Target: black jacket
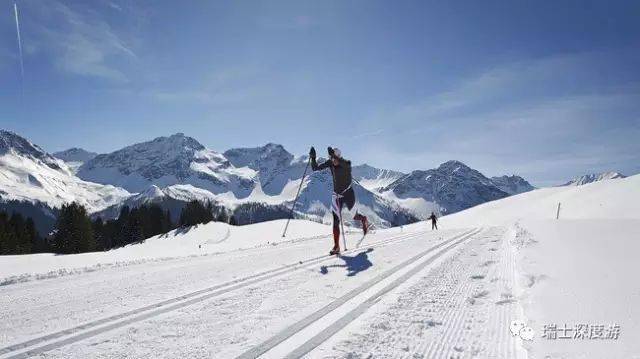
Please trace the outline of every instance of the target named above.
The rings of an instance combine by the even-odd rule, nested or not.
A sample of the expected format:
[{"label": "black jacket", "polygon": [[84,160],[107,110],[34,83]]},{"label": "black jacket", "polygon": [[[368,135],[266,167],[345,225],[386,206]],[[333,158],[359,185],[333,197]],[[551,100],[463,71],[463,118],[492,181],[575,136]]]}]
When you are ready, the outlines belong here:
[{"label": "black jacket", "polygon": [[332,161],[330,159],[319,165],[317,163],[315,158],[311,156],[311,166],[314,171],[322,170],[328,168],[331,170],[333,178],[334,186],[334,190],[337,194],[341,194],[345,191],[350,187],[352,182],[351,163],[350,161],[340,158],[338,166],[334,166]]}]

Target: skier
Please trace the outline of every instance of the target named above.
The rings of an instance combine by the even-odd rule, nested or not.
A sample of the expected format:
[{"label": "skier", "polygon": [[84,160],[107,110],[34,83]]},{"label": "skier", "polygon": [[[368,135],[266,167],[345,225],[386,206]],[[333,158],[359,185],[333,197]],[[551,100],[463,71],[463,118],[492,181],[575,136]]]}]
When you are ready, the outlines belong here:
[{"label": "skier", "polygon": [[432,230],[437,230],[437,218],[433,211],[428,218],[428,219],[432,221]]},{"label": "skier", "polygon": [[[330,253],[331,255],[340,253],[340,247],[339,243],[341,219],[342,206],[346,204],[347,208],[350,210],[354,207],[356,199],[352,184],[351,162],[342,158],[341,151],[337,148],[328,147],[328,152],[330,159],[319,165],[316,161],[316,151],[312,146],[309,153],[312,171],[319,171],[328,168],[330,169],[333,177],[334,191],[332,195],[333,236],[334,240],[334,246]],[[364,234],[366,236],[368,229],[368,221],[366,216],[359,214],[357,211],[353,219],[361,222]]]}]

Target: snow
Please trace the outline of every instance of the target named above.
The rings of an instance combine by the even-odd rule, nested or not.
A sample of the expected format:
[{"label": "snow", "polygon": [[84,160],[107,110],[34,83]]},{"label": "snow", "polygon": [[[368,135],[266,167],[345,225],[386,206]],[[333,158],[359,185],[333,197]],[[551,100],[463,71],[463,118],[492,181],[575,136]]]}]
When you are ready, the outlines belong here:
[{"label": "snow", "polygon": [[[445,227],[475,225],[497,225],[510,229],[509,237],[518,262],[518,300],[530,327],[537,333],[537,337],[524,345],[531,358],[554,357],[581,358],[628,358],[640,355],[640,343],[633,338],[640,330],[640,313],[634,309],[640,301],[640,285],[636,277],[640,267],[635,255],[640,249],[639,235],[640,221],[640,175],[612,181],[601,181],[579,186],[540,189],[523,194],[488,203],[442,218],[438,225]],[[553,340],[541,338],[545,325],[574,328],[583,324],[601,326],[620,325],[621,333],[619,340],[587,339],[561,339]],[[556,220],[557,203],[561,203],[560,219]],[[575,331],[566,333],[573,335]]]},{"label": "snow", "polygon": [[[346,241],[350,250],[337,257],[325,255],[332,245],[330,226],[302,220],[292,220],[283,239],[284,220],[237,227],[216,223],[181,229],[112,251],[71,255],[45,254],[1,257],[0,359],[23,353],[48,358],[85,357],[250,357],[257,351],[267,357],[300,356],[330,358],[400,357],[415,358],[633,358],[640,355],[640,343],[634,338],[640,330],[640,286],[637,281],[640,219],[640,175],[578,186],[539,189],[487,203],[441,218],[436,232],[426,222],[376,231],[363,238],[356,228],[350,228]],[[621,332],[619,339],[542,339],[544,324],[571,325],[583,324],[598,325],[619,324]],[[304,183],[307,209],[327,209],[318,196],[328,193],[326,178],[317,175]],[[161,189],[147,186],[144,196],[189,196],[196,188],[188,184],[177,184]],[[535,332],[531,341],[510,334],[511,322],[518,320]],[[237,202],[245,200],[234,195],[203,190],[198,195]],[[278,183],[290,199],[300,183],[292,178]],[[275,196],[267,194],[264,183],[251,194],[268,202]],[[393,201],[385,196],[370,197],[357,195],[367,201]],[[406,204],[425,211],[429,202]],[[241,150],[237,161],[251,158]],[[461,165],[453,161],[446,166],[452,170]],[[561,203],[560,218],[556,220],[557,204]]]},{"label": "snow", "polygon": [[[0,265],[0,284],[4,284],[41,278],[49,278],[70,273],[95,270],[100,268],[140,263],[150,261],[160,261],[183,257],[202,256],[256,247],[273,245],[283,242],[309,237],[317,237],[319,233],[330,233],[327,225],[300,220],[291,220],[286,238],[281,237],[285,224],[285,219],[244,226],[234,226],[224,223],[214,222],[189,228],[179,228],[168,233],[147,239],[141,244],[134,244],[104,252],[87,253],[74,255],[37,254],[31,255],[3,256]],[[266,236],[258,237],[254,233],[270,233]]]},{"label": "snow", "polygon": [[562,187],[544,188],[513,196],[497,201],[488,202],[465,211],[441,218],[445,226],[453,225],[459,226],[470,225],[502,225],[509,224],[522,219],[556,219],[558,202],[561,204],[560,219],[640,219],[640,175],[629,177],[612,181],[602,181],[576,187]]}]

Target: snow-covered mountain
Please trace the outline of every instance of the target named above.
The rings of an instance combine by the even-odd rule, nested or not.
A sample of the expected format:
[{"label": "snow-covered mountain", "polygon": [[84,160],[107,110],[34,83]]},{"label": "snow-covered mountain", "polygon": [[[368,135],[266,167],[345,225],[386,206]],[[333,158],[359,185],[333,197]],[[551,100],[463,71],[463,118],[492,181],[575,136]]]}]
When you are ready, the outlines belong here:
[{"label": "snow-covered mountain", "polygon": [[[10,131],[0,130],[0,201],[6,205],[10,202],[14,204],[11,208],[16,208],[15,203],[29,204],[41,210],[60,208],[62,204],[75,201],[83,205],[91,212],[99,211],[121,201],[131,195],[126,190],[109,185],[105,185],[83,181],[75,176],[73,172],[63,161],[52,156],[33,143]],[[53,216],[52,211],[47,214]]]},{"label": "snow-covered mountain", "polygon": [[562,186],[577,186],[595,182],[612,179],[616,179],[625,178],[625,176],[617,172],[605,172],[601,173],[593,174],[588,174],[578,177],[577,177],[566,183]]},{"label": "snow-covered mountain", "polygon": [[507,176],[507,175],[496,177],[491,177],[491,181],[493,182],[496,187],[510,195],[518,194],[530,191],[536,189],[531,184],[521,177],[516,175]]},{"label": "snow-covered mountain", "polygon": [[75,147],[62,151],[56,152],[52,154],[55,157],[64,161],[75,173],[82,164],[92,159],[99,154],[92,152],[79,148]]},{"label": "snow-covered mountain", "polygon": [[285,150],[284,147],[278,144],[270,143],[260,147],[248,148],[238,148],[227,150],[224,155],[232,165],[238,168],[247,167],[256,172],[257,174],[256,180],[260,183],[262,192],[267,195],[274,196],[281,195],[288,183],[292,180],[301,178],[308,159],[306,155],[299,158],[294,158],[294,155]]},{"label": "snow-covered mountain", "polygon": [[[308,160],[308,156],[296,157],[287,151],[280,145],[270,143],[262,147],[230,149],[223,154],[235,167],[246,166],[258,173],[256,186],[253,192],[243,203],[248,203],[251,198],[256,202],[266,203],[272,206],[290,206],[293,202]],[[332,181],[330,171],[313,172],[308,167],[306,180],[301,187],[299,199],[296,205],[296,213],[302,217],[309,217],[327,222],[331,221],[330,200]],[[420,217],[414,215],[410,209],[402,207],[397,203],[386,198],[354,182],[353,187],[358,198],[358,211],[370,217],[371,221],[381,226],[397,225],[413,221]],[[371,169],[380,172],[394,172],[392,171]],[[233,205],[227,201],[226,206]],[[344,220],[349,220],[347,215]],[[319,162],[325,159],[319,158]],[[354,167],[354,178],[356,178]]]},{"label": "snow-covered mountain", "polygon": [[231,191],[237,198],[243,198],[249,195],[254,187],[256,172],[246,167],[242,168],[235,167],[221,154],[206,148],[196,140],[181,133],[166,137],[159,137],[151,141],[135,144],[108,154],[101,154],[82,165],[78,171],[78,176],[85,180],[105,184],[110,184],[122,187],[132,192],[143,192],[152,185],[164,187],[176,184],[190,184],[217,194]]},{"label": "snow-covered mountain", "polygon": [[362,165],[354,166],[352,169],[353,178],[357,181],[364,187],[372,191],[376,191],[389,185],[406,174],[396,171],[384,169],[379,169],[366,164]]},{"label": "snow-covered mountain", "polygon": [[[309,169],[301,187],[301,180],[308,161],[307,155],[296,157],[280,145],[271,143],[258,147],[230,149],[222,154],[208,149],[196,140],[181,133],[132,145],[108,154],[94,155],[80,149],[73,149],[57,154],[70,162],[86,161],[79,168],[76,176],[67,163],[48,154],[38,147],[16,135],[5,131],[3,138],[3,157],[0,166],[15,175],[11,181],[5,180],[0,193],[5,200],[41,202],[52,208],[74,200],[86,206],[90,212],[106,219],[116,217],[123,206],[136,207],[145,203],[157,203],[177,217],[181,208],[192,199],[212,201],[215,206],[251,222],[286,217],[300,186],[300,196],[295,208],[296,217],[331,222],[330,201],[332,182],[330,171],[313,172]],[[388,226],[408,223],[427,216],[433,211],[441,214],[452,213],[488,201],[531,189],[530,185],[520,177],[514,176],[489,179],[458,161],[448,161],[436,169],[424,171],[414,171],[409,174],[362,165],[353,166],[354,189],[358,198],[357,210],[366,215],[379,226]]]},{"label": "snow-covered mountain", "polygon": [[470,168],[461,162],[457,161],[449,161],[442,164],[436,169],[414,171],[398,179],[379,191],[390,197],[402,200],[415,199],[422,199],[431,205],[431,210],[439,212],[443,214],[456,212],[485,202],[507,197],[508,193],[498,188],[494,182],[476,170]]}]

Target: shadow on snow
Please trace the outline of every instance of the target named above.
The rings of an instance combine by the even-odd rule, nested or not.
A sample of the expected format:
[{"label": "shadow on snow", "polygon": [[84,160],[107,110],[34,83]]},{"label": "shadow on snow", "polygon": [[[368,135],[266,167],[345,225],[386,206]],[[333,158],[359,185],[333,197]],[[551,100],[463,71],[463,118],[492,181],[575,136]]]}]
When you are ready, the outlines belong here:
[{"label": "shadow on snow", "polygon": [[339,255],[338,258],[342,259],[346,263],[342,264],[335,264],[327,266],[321,266],[320,271],[323,274],[328,274],[330,268],[346,268],[347,272],[347,276],[354,276],[359,273],[370,268],[373,264],[368,258],[367,253],[373,252],[373,248],[369,248],[366,252],[361,252],[354,256]]}]

